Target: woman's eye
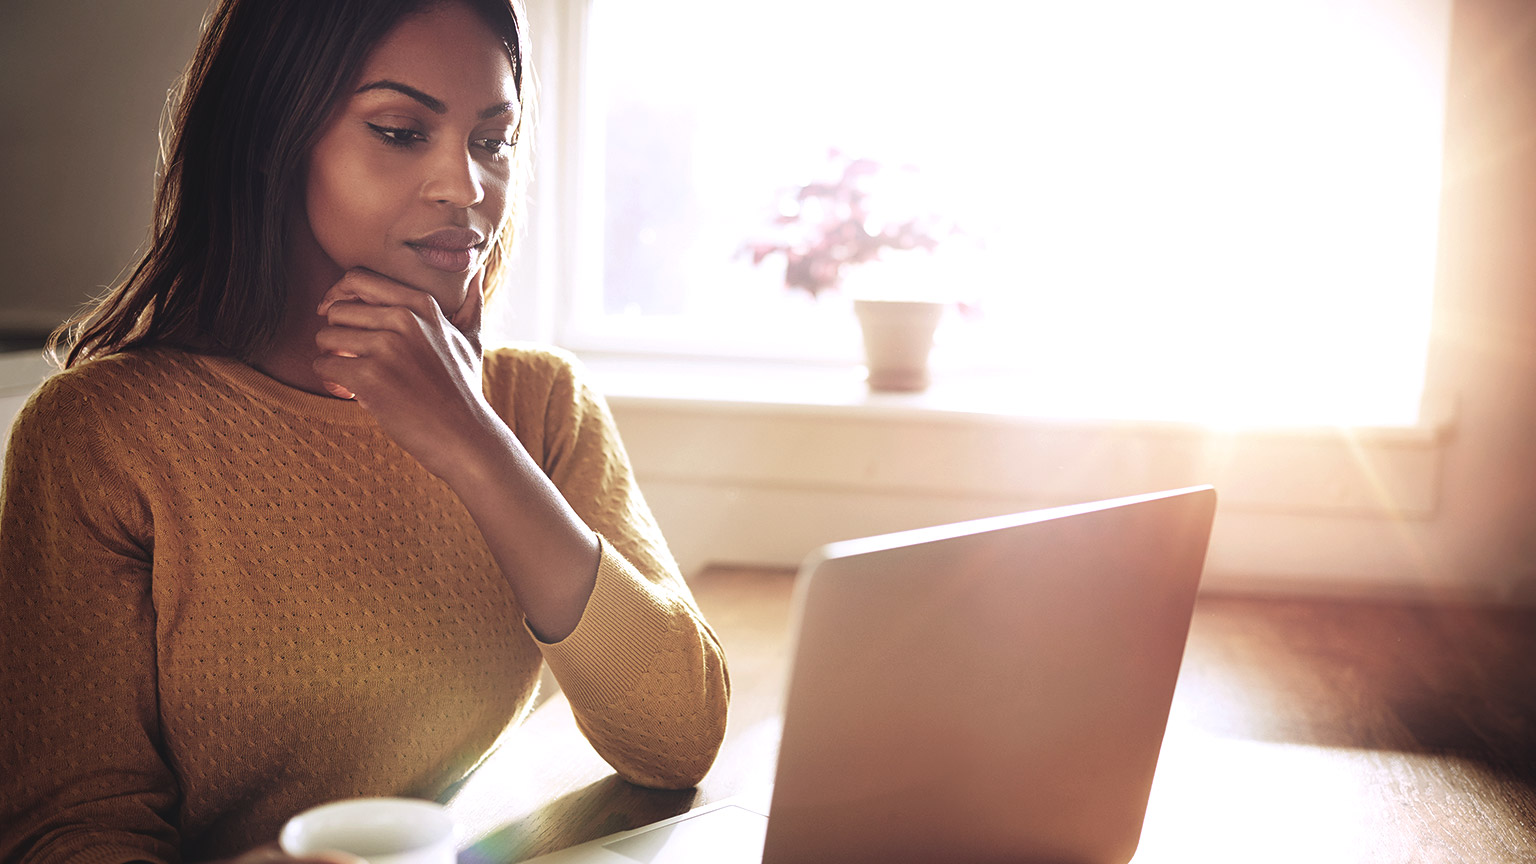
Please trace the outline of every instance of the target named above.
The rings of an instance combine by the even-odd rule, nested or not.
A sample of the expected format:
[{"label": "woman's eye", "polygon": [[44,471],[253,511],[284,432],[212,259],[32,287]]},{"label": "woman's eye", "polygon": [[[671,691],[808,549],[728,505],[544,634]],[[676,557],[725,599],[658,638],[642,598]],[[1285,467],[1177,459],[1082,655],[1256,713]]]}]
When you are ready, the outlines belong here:
[{"label": "woman's eye", "polygon": [[385,143],[391,146],[405,148],[425,140],[425,136],[420,132],[412,129],[396,127],[391,127],[368,123],[367,126]]},{"label": "woman's eye", "polygon": [[492,155],[503,155],[510,151],[513,146],[513,142],[500,138],[485,138],[478,141],[480,147]]}]

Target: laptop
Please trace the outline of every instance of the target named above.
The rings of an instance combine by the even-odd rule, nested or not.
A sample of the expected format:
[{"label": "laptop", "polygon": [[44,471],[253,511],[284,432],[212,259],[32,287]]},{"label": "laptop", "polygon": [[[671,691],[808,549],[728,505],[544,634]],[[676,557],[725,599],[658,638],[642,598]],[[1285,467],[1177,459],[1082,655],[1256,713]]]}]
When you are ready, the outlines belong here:
[{"label": "laptop", "polygon": [[795,640],[775,781],[770,794],[727,799],[648,826],[612,835],[535,859],[542,864],[798,864],[802,862],[980,862],[1023,861],[1125,864],[1135,853],[1187,635],[1215,509],[1215,490],[1204,486],[950,524],[830,544],[808,557],[797,582]]}]

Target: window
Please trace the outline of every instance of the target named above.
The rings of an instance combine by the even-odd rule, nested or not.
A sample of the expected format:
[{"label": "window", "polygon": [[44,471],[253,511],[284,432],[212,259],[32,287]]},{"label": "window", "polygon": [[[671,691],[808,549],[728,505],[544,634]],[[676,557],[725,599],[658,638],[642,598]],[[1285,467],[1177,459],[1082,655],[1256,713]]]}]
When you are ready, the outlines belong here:
[{"label": "window", "polygon": [[892,0],[788,0],[770,5],[704,0],[560,0],[573,6],[531,9],[566,16],[541,64],[545,113],[539,160],[557,163],[538,183],[567,197],[567,208],[535,208],[539,268],[561,289],[553,316],[555,339],[576,349],[857,363],[858,337],[846,296],[807,297],[784,289],[780,262],[754,267],[741,249],[766,229],[782,190],[824,171],[827,148],[915,167],[967,233],[925,262],[922,277],[977,302],[978,316],[952,316],[941,329],[934,363],[949,373],[993,374],[1028,392],[1042,413],[1234,422],[1410,424],[1418,420],[1433,288],[1450,0],[1197,0],[919,4]]}]

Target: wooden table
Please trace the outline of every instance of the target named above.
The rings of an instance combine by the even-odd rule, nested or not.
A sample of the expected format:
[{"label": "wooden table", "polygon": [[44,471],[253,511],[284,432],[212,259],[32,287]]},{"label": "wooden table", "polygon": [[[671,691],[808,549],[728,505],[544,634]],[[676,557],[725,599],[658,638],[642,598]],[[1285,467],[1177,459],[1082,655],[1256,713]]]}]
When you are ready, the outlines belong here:
[{"label": "wooden table", "polygon": [[[1366,602],[1202,596],[1197,609],[1135,864],[1170,862],[1536,862],[1536,610],[1498,610]],[[549,696],[449,804],[474,838],[460,862],[510,862],[660,819],[721,798],[764,791],[771,783],[779,733],[793,573],[716,568],[695,578],[694,592],[727,649],[733,683],[732,722],[716,765],[698,789],[680,792],[645,791],[618,780],[581,738],[561,695]]]}]

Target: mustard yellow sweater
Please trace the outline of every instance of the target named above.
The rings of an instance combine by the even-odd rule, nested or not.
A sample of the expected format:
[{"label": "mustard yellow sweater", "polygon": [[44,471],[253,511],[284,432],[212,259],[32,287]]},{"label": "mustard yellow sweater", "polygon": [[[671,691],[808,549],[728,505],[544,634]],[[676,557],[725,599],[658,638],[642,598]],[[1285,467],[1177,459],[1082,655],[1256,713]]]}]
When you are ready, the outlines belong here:
[{"label": "mustard yellow sweater", "polygon": [[606,408],[563,354],[524,346],[488,352],[483,381],[488,400],[603,543],[596,589],[575,632],[558,644],[542,644],[525,628],[518,605],[468,514],[449,489],[385,436],[359,405],[290,389],[236,361],[163,349],[140,350],[93,361],[47,381],[16,420],[6,462],[0,517],[0,860],[73,862],[176,861],[226,856],[272,840],[284,819],[307,806],[341,797],[384,794],[435,798],[466,773],[531,705],[542,661],[548,661],[590,742],[622,777],[647,786],[692,786],[711,765],[724,731],[728,684],[721,648],[697,610],[637,488]]}]

